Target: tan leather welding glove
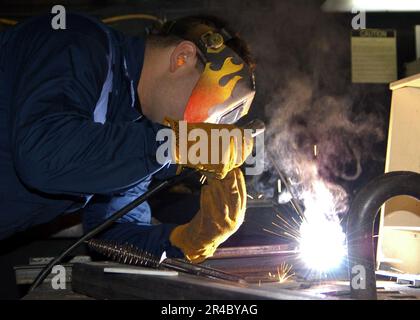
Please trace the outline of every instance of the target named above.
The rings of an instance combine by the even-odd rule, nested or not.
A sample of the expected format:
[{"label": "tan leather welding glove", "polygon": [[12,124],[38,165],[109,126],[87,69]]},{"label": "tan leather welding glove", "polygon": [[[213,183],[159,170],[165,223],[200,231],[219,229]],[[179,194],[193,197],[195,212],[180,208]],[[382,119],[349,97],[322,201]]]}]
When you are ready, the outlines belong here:
[{"label": "tan leather welding glove", "polygon": [[[214,177],[218,179],[223,179],[229,171],[242,165],[246,159],[251,154],[253,147],[253,138],[248,132],[246,135],[244,130],[234,125],[230,125],[203,123],[189,123],[183,122],[182,124],[178,121],[166,118],[165,122],[175,132],[175,138],[172,147],[172,156],[175,162],[179,165],[198,170],[210,177]],[[206,138],[202,139],[203,134]]]},{"label": "tan leather welding glove", "polygon": [[246,189],[244,177],[240,169],[236,168],[229,172],[223,180],[210,178],[207,185],[203,186],[201,193],[200,204],[200,210],[189,223],[178,226],[170,233],[170,242],[175,246],[181,249],[188,260],[194,263],[198,263],[213,255],[218,246],[236,232],[244,220],[246,208]]}]

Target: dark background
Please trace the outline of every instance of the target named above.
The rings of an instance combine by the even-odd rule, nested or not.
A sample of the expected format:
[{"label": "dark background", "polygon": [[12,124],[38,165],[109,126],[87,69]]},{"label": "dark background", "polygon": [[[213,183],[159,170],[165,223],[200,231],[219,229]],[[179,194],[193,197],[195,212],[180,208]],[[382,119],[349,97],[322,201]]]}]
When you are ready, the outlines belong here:
[{"label": "dark background", "polygon": [[[0,5],[0,17],[21,21],[28,17],[50,11],[53,5],[62,4],[69,10],[89,13],[99,18],[131,13],[147,13],[170,19],[176,17],[201,13],[218,15],[232,22],[233,27],[240,32],[242,37],[250,42],[251,50],[255,53],[258,67],[256,72],[258,87],[257,95],[249,117],[258,117],[269,121],[265,107],[283,79],[281,75],[287,77],[286,64],[278,68],[279,79],[272,79],[275,55],[289,53],[300,60],[300,53],[305,51],[301,44],[309,38],[315,41],[319,38],[325,41],[325,28],[316,28],[317,21],[329,21],[326,25],[327,30],[335,29],[334,37],[326,38],[333,46],[341,49],[336,52],[332,50],[321,63],[325,64],[326,74],[319,75],[329,84],[325,90],[346,91],[351,97],[354,92],[354,112],[372,112],[382,119],[382,129],[386,137],[391,95],[387,85],[351,84],[350,63],[350,36],[352,15],[348,13],[322,13],[319,8],[323,1],[282,0],[262,1],[208,1],[178,0],[96,1],[92,0],[62,1],[1,0]],[[73,240],[65,238],[56,238],[51,240],[49,236],[63,226],[75,224],[79,220],[77,216],[69,216],[45,226],[38,227],[0,242],[0,299],[15,299],[21,295],[14,283],[14,275],[12,267],[19,264],[28,264],[28,257],[53,256]],[[367,13],[367,28],[397,29],[399,78],[404,77],[404,63],[415,60],[414,25],[420,23],[420,13]],[[376,156],[362,163],[365,169],[359,179],[350,183],[342,183],[351,196],[369,180],[383,172],[386,148],[386,139],[375,145],[372,151]],[[161,207],[170,205],[171,211],[176,204],[178,211],[187,211],[184,220],[196,210],[197,193],[187,196],[187,201],[182,201],[176,196],[159,195],[152,203],[164,212],[169,210]],[[126,22],[114,23],[113,27],[131,34],[141,34],[148,22],[136,20]],[[340,65],[336,70],[328,70],[328,56],[334,57],[340,54]],[[300,61],[305,71],[305,63],[310,66],[313,61],[303,54]],[[239,238],[245,233],[240,231],[236,238],[236,244],[249,244]],[[280,40],[290,37],[293,43],[289,46]],[[277,8],[278,12],[273,20],[273,8]],[[264,224],[254,215],[254,222]],[[277,35],[273,35],[273,29],[281,31]],[[0,23],[0,30],[8,27]],[[264,20],[264,11],[270,19]],[[276,41],[281,45],[269,46]],[[317,19],[306,19],[315,15]],[[230,244],[235,244],[234,238]],[[166,219],[162,213],[162,220]]]}]

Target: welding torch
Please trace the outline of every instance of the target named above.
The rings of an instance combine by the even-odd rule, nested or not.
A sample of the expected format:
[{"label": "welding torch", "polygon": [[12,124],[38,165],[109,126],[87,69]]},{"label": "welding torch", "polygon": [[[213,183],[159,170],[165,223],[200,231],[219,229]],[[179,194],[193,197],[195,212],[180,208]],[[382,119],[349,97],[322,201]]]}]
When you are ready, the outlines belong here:
[{"label": "welding torch", "polygon": [[[163,181],[114,213],[102,223],[90,231],[86,233],[46,265],[37,276],[28,291],[33,291],[50,273],[53,267],[58,263],[59,263],[67,256],[82,244],[93,238],[94,236],[107,229],[115,222],[141,204],[160,191],[172,185],[177,184],[196,173],[196,170],[188,169],[183,169],[183,172],[179,175]],[[258,119],[256,119],[251,121],[243,126],[244,129],[253,129],[252,138],[264,132],[265,128],[264,122]]]},{"label": "welding torch", "polygon": [[287,191],[291,196],[290,202],[293,208],[300,217],[304,217],[304,212],[298,201],[296,196],[294,190],[291,185],[285,174],[281,169],[276,161],[275,162],[274,156],[272,152],[268,151],[267,153],[269,158],[275,169],[282,183],[286,188]]}]

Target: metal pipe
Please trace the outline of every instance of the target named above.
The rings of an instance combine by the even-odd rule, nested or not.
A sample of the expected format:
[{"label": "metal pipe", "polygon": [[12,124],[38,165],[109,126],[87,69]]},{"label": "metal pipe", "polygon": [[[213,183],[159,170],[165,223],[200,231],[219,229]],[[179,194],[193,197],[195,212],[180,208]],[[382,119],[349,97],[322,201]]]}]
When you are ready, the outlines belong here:
[{"label": "metal pipe", "polygon": [[380,206],[390,198],[401,195],[405,195],[420,199],[420,174],[414,172],[402,171],[387,173],[374,179],[359,191],[354,199],[350,208],[347,227],[348,241],[348,248],[350,283],[351,297],[355,299],[369,300],[367,299],[377,300],[375,269],[375,264],[376,260],[374,251],[373,234],[374,222]]}]

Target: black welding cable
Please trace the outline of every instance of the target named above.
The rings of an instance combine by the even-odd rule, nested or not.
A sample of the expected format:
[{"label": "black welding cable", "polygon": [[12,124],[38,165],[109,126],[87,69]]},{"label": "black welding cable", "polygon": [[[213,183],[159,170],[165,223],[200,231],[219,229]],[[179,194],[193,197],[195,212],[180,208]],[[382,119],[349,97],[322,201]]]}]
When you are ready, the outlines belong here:
[{"label": "black welding cable", "polygon": [[49,274],[54,266],[65,258],[69,254],[83,243],[109,227],[117,220],[135,208],[155,194],[168,186],[179,182],[192,175],[196,171],[186,169],[186,172],[180,175],[167,180],[163,181],[153,188],[143,194],[116,212],[101,224],[96,227],[81,237],[58,256],[50,261],[42,270],[35,279],[29,290],[30,291],[34,290]]}]

